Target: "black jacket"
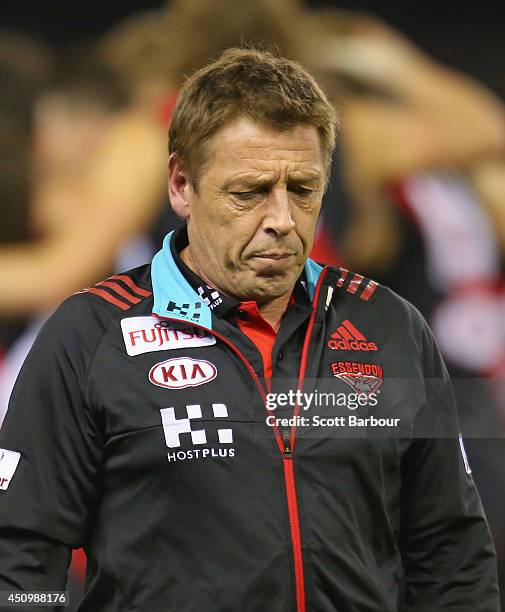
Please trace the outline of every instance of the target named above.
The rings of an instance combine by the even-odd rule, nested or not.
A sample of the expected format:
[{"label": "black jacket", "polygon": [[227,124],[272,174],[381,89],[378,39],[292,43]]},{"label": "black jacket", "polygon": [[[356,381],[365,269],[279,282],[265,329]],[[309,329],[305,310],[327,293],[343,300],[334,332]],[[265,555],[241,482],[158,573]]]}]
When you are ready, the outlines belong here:
[{"label": "black jacket", "polygon": [[[235,323],[241,307],[218,310],[219,295],[204,285],[196,289],[179,270],[167,242],[152,264],[112,278],[69,298],[44,326],[20,374],[0,436],[0,447],[11,451],[0,492],[0,590],[63,589],[71,548],[84,546],[88,557],[86,592],[80,612],[493,612],[499,611],[494,549],[482,508],[458,440],[456,415],[446,371],[426,323],[412,306],[386,288],[341,269],[322,268],[309,260],[297,289],[304,288],[284,317],[274,348],[272,392],[314,391],[309,410],[305,398],[293,411],[305,420],[290,429],[288,420],[275,428],[267,417],[290,419],[294,408],[281,405],[268,412],[265,407],[266,392],[260,354]],[[14,454],[20,453],[18,468],[12,469]],[[355,405],[359,395],[366,405]]]}]

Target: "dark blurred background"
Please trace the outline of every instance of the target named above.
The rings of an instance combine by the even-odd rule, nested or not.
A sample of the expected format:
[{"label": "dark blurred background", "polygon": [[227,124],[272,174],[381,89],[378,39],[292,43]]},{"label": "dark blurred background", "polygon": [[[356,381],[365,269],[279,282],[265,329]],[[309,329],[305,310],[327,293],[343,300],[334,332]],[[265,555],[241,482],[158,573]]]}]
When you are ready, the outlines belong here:
[{"label": "dark blurred background", "polygon": [[[356,0],[352,1],[306,0],[305,4],[310,7],[333,7],[341,9],[369,11],[381,17],[391,25],[401,30],[436,59],[472,74],[505,98],[505,72],[503,68],[505,57],[505,6],[503,2],[479,2],[464,0],[458,2],[427,0],[420,2],[416,0],[379,0]],[[166,3],[154,0],[110,0],[99,5],[81,0],[70,2],[55,0],[47,2],[3,0],[1,21],[3,25],[24,30],[58,46],[62,46],[91,38],[104,32],[117,21],[138,11],[161,7]]]}]

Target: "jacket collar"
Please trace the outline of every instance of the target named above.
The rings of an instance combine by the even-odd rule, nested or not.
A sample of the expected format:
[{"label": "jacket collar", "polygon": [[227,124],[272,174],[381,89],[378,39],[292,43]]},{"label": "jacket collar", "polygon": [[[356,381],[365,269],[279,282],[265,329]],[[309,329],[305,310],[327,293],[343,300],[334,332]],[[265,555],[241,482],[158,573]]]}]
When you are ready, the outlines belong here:
[{"label": "jacket collar", "polygon": [[[151,272],[154,302],[153,307],[153,314],[156,316],[176,319],[191,322],[212,331],[212,311],[208,296],[203,292],[198,292],[193,283],[188,280],[181,270],[183,263],[178,256],[175,242],[182,229],[170,232],[164,239],[162,249],[154,256],[151,266]],[[313,301],[315,289],[322,267],[309,258],[304,265],[305,286],[311,301]],[[202,281],[202,288],[208,287]],[[197,278],[192,271],[189,272]]]}]

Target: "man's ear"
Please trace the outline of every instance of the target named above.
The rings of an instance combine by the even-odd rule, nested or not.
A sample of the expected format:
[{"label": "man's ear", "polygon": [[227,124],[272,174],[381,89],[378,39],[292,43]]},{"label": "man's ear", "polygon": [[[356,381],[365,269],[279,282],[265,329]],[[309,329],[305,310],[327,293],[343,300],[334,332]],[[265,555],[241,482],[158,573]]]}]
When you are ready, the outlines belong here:
[{"label": "man's ear", "polygon": [[168,194],[172,208],[177,215],[183,219],[189,219],[189,194],[191,187],[188,175],[180,160],[173,154],[169,156],[168,167]]}]

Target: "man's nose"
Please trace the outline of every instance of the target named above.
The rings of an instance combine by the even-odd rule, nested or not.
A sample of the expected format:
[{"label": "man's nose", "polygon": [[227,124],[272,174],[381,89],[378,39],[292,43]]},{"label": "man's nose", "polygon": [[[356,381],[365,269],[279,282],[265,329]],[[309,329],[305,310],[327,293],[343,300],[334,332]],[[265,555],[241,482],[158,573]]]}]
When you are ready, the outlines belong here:
[{"label": "man's nose", "polygon": [[263,227],[266,232],[280,236],[287,235],[295,226],[292,213],[288,190],[285,188],[274,188],[270,193],[267,200],[267,208],[263,223]]}]

